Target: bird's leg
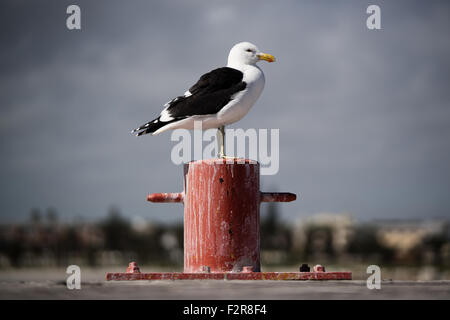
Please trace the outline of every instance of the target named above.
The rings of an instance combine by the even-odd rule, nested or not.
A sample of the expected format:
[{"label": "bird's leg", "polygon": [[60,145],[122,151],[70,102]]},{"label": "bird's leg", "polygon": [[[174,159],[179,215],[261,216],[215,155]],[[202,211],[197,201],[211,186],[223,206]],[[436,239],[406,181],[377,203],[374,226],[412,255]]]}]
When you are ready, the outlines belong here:
[{"label": "bird's leg", "polygon": [[225,154],[225,128],[224,126],[220,126],[217,131],[217,140],[219,152],[218,153],[218,157],[222,159],[235,159],[235,157],[227,157]]},{"label": "bird's leg", "polygon": [[217,131],[216,138],[217,136],[218,150],[218,157],[221,158],[225,158],[225,149],[224,145],[225,139],[225,128],[224,126],[220,126]]}]

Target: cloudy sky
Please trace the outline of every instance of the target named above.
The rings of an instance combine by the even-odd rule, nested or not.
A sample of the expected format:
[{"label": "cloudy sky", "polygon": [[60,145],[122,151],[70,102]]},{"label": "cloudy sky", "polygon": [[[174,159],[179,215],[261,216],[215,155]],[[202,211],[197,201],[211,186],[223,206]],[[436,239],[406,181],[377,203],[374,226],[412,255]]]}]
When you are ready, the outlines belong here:
[{"label": "cloudy sky", "polygon": [[[175,143],[170,141],[170,133],[136,138],[129,133],[132,128],[154,118],[167,100],[184,92],[206,71],[225,65],[229,49],[237,42],[249,41],[278,58],[274,64],[260,63],[266,75],[266,87],[258,102],[246,117],[231,126],[235,128],[280,128],[280,172],[276,175],[262,177],[262,190],[267,191],[289,191],[299,194],[296,202],[281,205],[283,217],[291,220],[319,212],[348,213],[361,220],[392,218],[450,217],[450,20],[450,1],[158,1],[14,1],[0,2],[0,222],[27,220],[31,208],[55,207],[64,219],[104,217],[111,206],[116,206],[129,217],[141,217],[169,221],[182,218],[182,206],[178,204],[150,204],[145,201],[146,193],[182,191],[182,168],[170,162],[170,152]],[[81,6],[82,30],[70,32],[66,27],[66,9],[71,3]],[[381,6],[381,30],[367,30],[366,9],[371,3]]]}]

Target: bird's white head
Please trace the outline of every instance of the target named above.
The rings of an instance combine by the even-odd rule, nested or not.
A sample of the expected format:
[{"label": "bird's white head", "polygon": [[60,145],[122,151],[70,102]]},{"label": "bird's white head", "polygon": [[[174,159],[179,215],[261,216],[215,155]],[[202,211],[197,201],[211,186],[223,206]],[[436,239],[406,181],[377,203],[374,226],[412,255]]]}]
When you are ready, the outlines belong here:
[{"label": "bird's white head", "polygon": [[228,67],[239,67],[245,65],[255,65],[258,61],[263,60],[270,62],[275,62],[275,57],[269,54],[260,52],[258,48],[254,44],[247,42],[241,42],[233,46],[233,47],[230,51],[228,58]]}]

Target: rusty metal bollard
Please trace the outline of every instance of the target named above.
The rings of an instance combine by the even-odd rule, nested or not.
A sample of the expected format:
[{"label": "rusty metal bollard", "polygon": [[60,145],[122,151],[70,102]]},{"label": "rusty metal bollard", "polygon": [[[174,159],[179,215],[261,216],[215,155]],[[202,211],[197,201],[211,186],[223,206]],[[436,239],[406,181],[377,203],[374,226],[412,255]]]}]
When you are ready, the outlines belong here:
[{"label": "rusty metal bollard", "polygon": [[288,202],[296,199],[296,195],[291,193],[280,193],[260,192],[259,173],[259,165],[256,161],[244,159],[208,159],[187,163],[184,167],[184,191],[180,193],[157,193],[148,195],[147,200],[153,202],[184,202],[184,272],[159,272],[141,273],[136,263],[132,262],[124,273],[106,273],[107,281],[140,280],[352,280],[352,272],[325,272],[324,266],[316,265],[313,273],[307,264],[302,265],[299,272],[261,272],[260,257],[259,208],[261,202]]},{"label": "rusty metal bollard", "polygon": [[202,272],[204,266],[209,266],[211,272],[242,272],[244,268],[256,272],[260,271],[260,246],[259,215],[261,202],[287,202],[296,200],[296,195],[291,193],[273,193],[260,191],[260,176],[259,163],[253,160],[243,159],[208,159],[189,162],[184,165],[184,193],[158,193],[149,195],[147,199],[152,202],[184,202],[184,273],[197,273]]}]

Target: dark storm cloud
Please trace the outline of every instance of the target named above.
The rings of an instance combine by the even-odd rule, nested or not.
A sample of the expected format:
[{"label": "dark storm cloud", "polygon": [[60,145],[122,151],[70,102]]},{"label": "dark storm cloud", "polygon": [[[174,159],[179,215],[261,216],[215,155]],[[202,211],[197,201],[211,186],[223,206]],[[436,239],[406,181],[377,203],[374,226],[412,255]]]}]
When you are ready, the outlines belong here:
[{"label": "dark storm cloud", "polygon": [[382,31],[368,31],[365,25],[367,2],[337,1],[289,1],[281,3],[254,1],[169,1],[165,2],[77,1],[82,11],[82,31],[68,31],[65,27],[65,8],[74,1],[2,2],[0,12],[0,68],[1,220],[21,219],[27,216],[30,208],[54,206],[69,218],[78,215],[99,217],[114,203],[128,214],[166,219],[181,217],[182,208],[174,205],[148,205],[145,201],[146,192],[179,191],[182,187],[181,169],[170,162],[170,134],[137,139],[129,134],[130,129],[152,118],[168,99],[185,91],[203,72],[226,63],[227,52],[234,43],[247,39],[278,58],[276,64],[262,64],[266,77],[266,90],[248,116],[231,127],[280,128],[280,171],[278,175],[263,177],[264,189],[273,186],[301,195],[295,203],[282,205],[284,214],[292,217],[319,211],[350,212],[360,218],[391,217],[448,216],[450,207],[450,149],[450,98],[448,89],[450,65],[449,14],[450,6],[447,2],[377,1],[382,11]]}]

